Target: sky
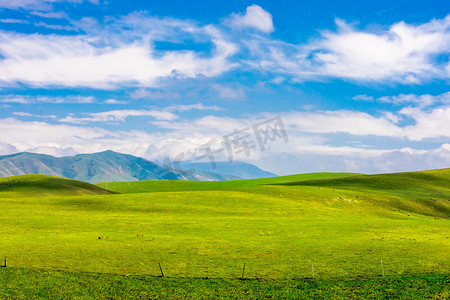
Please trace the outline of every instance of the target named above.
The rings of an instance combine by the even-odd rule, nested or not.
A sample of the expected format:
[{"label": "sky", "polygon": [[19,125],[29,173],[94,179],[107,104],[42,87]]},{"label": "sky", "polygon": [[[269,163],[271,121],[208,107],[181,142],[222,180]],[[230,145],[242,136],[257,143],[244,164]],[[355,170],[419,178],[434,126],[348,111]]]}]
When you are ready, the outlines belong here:
[{"label": "sky", "polygon": [[375,173],[410,171],[450,167],[450,3],[446,1],[290,1],[221,1],[19,0],[0,0],[0,156],[24,151],[62,156],[111,150],[138,156],[166,165],[179,161],[245,161],[280,175],[321,171]]}]

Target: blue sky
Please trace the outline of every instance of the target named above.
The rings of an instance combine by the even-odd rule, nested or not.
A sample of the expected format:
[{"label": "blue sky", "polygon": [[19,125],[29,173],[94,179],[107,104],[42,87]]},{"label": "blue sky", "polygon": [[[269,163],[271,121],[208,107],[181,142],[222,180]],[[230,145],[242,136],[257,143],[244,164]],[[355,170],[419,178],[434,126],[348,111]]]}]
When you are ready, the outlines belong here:
[{"label": "blue sky", "polygon": [[[178,159],[200,161],[212,158],[204,155],[209,148],[217,161],[237,160],[250,162],[275,173],[286,174],[320,171],[345,171],[373,173],[450,167],[450,63],[450,6],[447,1],[198,1],[0,0],[0,155],[28,151],[60,156],[111,150],[136,155],[160,162]],[[255,129],[257,123],[280,131],[261,148]]]}]

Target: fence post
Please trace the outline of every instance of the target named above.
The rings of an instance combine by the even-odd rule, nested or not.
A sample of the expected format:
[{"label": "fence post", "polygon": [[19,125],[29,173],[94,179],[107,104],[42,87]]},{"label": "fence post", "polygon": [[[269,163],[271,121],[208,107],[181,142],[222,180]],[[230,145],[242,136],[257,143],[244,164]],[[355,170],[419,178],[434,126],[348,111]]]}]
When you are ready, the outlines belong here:
[{"label": "fence post", "polygon": [[314,266],[312,263],[312,278],[314,278],[315,277],[314,272]]},{"label": "fence post", "polygon": [[164,277],[165,277],[162,267],[160,263],[159,264],[158,262],[161,273],[161,276]]},{"label": "fence post", "polygon": [[383,263],[382,259],[381,258],[381,263],[382,275],[384,278],[385,275]]},{"label": "fence post", "polygon": [[7,258],[5,255],[4,263],[4,267],[7,267]]},{"label": "fence post", "polygon": [[243,268],[242,275],[241,279],[244,279],[245,271],[246,262],[245,264],[244,262]]}]

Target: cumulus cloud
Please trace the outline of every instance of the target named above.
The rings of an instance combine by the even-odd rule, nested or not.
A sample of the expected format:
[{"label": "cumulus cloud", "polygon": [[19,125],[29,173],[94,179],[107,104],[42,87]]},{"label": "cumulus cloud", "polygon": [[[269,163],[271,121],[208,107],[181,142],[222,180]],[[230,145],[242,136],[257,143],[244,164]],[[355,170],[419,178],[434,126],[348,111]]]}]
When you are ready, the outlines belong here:
[{"label": "cumulus cloud", "polygon": [[[60,30],[72,30],[74,34],[24,34],[0,31],[0,85],[8,86],[21,83],[36,87],[88,87],[98,89],[113,89],[123,86],[139,88],[132,94],[137,98],[161,99],[165,97],[175,98],[177,94],[161,90],[161,82],[166,79],[216,77],[238,68],[242,70],[258,70],[265,74],[270,73],[275,83],[279,80],[311,81],[335,78],[359,82],[383,82],[409,84],[418,84],[438,78],[450,79],[450,66],[448,60],[450,52],[450,16],[417,25],[400,22],[391,25],[388,29],[375,31],[353,27],[342,20],[336,19],[337,30],[323,30],[320,36],[301,44],[294,44],[273,38],[265,34],[273,31],[272,15],[257,5],[247,7],[245,14],[233,14],[217,25],[200,25],[192,21],[152,17],[144,13],[134,13],[124,16],[107,18],[107,23],[100,25],[95,19],[87,17],[78,21],[70,20],[70,25],[38,22],[34,26],[45,26]],[[186,42],[210,44],[214,47],[195,51],[190,49],[162,50],[154,45],[160,41],[182,44]],[[220,94],[225,98],[242,96],[242,90],[224,90]],[[63,14],[55,12],[32,12],[43,17],[62,18]],[[227,25],[233,28],[252,28],[257,30],[250,32],[225,29]]]},{"label": "cumulus cloud", "polygon": [[323,32],[324,39],[319,42],[317,51],[314,55],[316,61],[325,74],[337,77],[376,80],[387,78],[393,78],[397,81],[408,83],[414,83],[432,76],[445,76],[442,69],[436,66],[434,60],[438,54],[449,54],[450,36],[450,16],[442,20],[435,20],[419,26],[410,25],[403,22],[392,25],[388,31],[380,33],[364,32],[351,28],[341,20],[336,21],[339,28],[338,32]]},{"label": "cumulus cloud", "polygon": [[252,28],[256,29],[265,33],[270,33],[274,31],[274,28],[272,19],[272,15],[259,6],[257,5],[247,6],[245,13],[232,14],[230,17],[225,20],[226,23],[235,28]]},{"label": "cumulus cloud", "polygon": [[[156,86],[159,79],[169,77],[194,78],[198,76],[217,76],[237,66],[227,59],[237,51],[237,47],[226,39],[219,31],[212,26],[199,27],[195,25],[175,20],[157,19],[135,14],[125,18],[120,18],[104,29],[98,27],[90,28],[92,34],[62,35],[21,34],[10,32],[0,32],[0,54],[4,57],[0,61],[0,84],[9,85],[19,82],[38,87],[58,86],[71,87],[85,87],[109,89],[122,85],[135,86]],[[207,40],[215,45],[215,49],[206,55],[189,50],[156,52],[152,47],[152,41],[163,36],[167,38],[176,29],[188,35]],[[130,31],[122,30],[123,26],[131,27]],[[150,30],[145,33],[146,27]]]},{"label": "cumulus cloud", "polygon": [[[387,81],[408,84],[416,84],[436,78],[450,79],[448,69],[448,57],[450,53],[450,16],[440,20],[435,20],[419,25],[413,25],[402,22],[393,24],[388,30],[380,31],[359,30],[349,25],[342,20],[336,20],[338,31],[327,30],[322,32],[320,37],[312,40],[306,44],[296,45],[263,37],[255,38],[245,41],[246,46],[256,58],[247,62],[250,66],[264,70],[283,74],[290,74],[298,80],[316,80],[324,77],[339,78],[353,81],[372,82],[383,82]],[[446,58],[442,63],[442,57]]]},{"label": "cumulus cloud", "polygon": [[423,110],[419,108],[409,107],[404,108],[399,112],[406,116],[413,118],[416,124],[407,126],[404,129],[406,136],[412,140],[416,140],[418,141],[431,138],[450,137],[450,132],[449,128],[450,120],[450,105],[446,105],[428,110]]}]

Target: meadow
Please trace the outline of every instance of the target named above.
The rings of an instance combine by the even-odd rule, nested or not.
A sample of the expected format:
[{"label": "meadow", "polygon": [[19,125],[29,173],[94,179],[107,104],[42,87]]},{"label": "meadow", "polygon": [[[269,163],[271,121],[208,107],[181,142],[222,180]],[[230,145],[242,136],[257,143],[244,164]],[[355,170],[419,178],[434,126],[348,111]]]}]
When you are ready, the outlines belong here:
[{"label": "meadow", "polygon": [[[45,176],[0,179],[0,256],[8,256],[8,268],[0,268],[0,298],[65,298],[89,298],[88,289],[98,297],[124,298],[128,295],[169,298],[176,295],[189,297],[260,298],[264,295],[277,298],[304,297],[347,297],[366,298],[388,296],[410,299],[412,295],[445,299],[449,295],[450,253],[450,169],[429,171],[378,175],[364,175],[348,173],[318,173],[252,180],[215,182],[154,181],[102,183],[95,186],[70,180]],[[165,277],[161,277],[160,264]]]}]

